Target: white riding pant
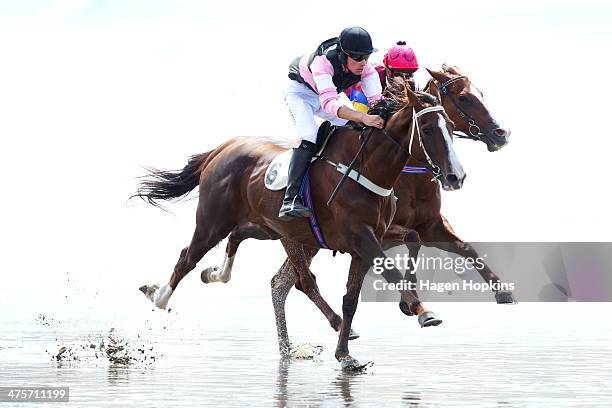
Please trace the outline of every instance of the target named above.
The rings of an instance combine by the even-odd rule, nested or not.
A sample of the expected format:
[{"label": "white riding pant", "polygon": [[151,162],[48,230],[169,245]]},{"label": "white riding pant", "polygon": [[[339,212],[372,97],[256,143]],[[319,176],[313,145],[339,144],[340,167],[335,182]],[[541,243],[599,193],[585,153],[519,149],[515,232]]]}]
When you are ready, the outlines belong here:
[{"label": "white riding pant", "polygon": [[[316,143],[317,133],[320,124],[315,119],[315,115],[323,121],[328,120],[334,125],[344,125],[348,121],[329,114],[323,111],[320,103],[319,96],[304,84],[290,79],[288,86],[284,92],[284,100],[289,110],[290,117],[296,128],[298,139]],[[343,92],[339,94],[341,103],[349,108],[354,109],[346,94]]]}]

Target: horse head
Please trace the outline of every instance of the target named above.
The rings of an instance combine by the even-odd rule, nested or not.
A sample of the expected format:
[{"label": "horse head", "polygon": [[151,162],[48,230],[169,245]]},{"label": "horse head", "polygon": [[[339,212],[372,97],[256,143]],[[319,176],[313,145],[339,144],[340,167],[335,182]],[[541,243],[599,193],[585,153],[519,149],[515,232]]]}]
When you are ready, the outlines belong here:
[{"label": "horse head", "polygon": [[[411,158],[424,164],[431,169],[435,179],[439,180],[443,189],[448,190],[460,189],[466,175],[454,151],[452,137],[454,129],[454,125],[439,102],[437,98],[424,92],[413,92],[404,80],[396,78],[388,87],[385,97],[381,102],[381,107],[384,106],[382,114],[388,118],[385,127],[385,131],[396,139],[408,151]],[[373,113],[379,113],[375,107]]]},{"label": "horse head", "polygon": [[489,151],[495,151],[501,149],[509,142],[510,130],[502,127],[492,116],[484,101],[482,92],[474,86],[468,77],[461,73],[457,67],[453,67],[443,64],[443,71],[427,70],[433,79],[428,84],[425,90],[440,99],[450,117],[455,123],[458,131],[462,132],[469,138],[482,141],[486,144]]}]

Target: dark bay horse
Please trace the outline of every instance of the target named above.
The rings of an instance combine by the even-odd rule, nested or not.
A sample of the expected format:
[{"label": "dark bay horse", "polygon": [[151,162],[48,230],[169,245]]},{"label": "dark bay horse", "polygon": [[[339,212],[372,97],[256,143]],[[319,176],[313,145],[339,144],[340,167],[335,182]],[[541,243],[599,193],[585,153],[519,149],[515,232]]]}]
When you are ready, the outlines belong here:
[{"label": "dark bay horse", "polygon": [[[306,219],[281,222],[277,216],[283,191],[271,191],[264,188],[264,174],[269,164],[283,149],[275,144],[252,138],[234,138],[212,151],[192,157],[183,170],[176,172],[152,171],[150,179],[142,182],[136,195],[156,205],[157,201],[182,197],[199,184],[199,198],[194,235],[189,246],[183,249],[168,284],[160,288],[142,287],[158,307],[164,307],[180,281],[211,248],[233,231],[262,230],[271,238],[284,237],[283,243],[298,243],[308,247],[316,247],[317,243]],[[391,86],[391,96],[382,100],[379,107],[389,117],[383,130],[369,129],[363,134],[348,128],[339,129],[324,153],[327,159],[339,163],[349,163],[361,151],[360,174],[385,190],[390,192],[411,154],[420,146],[426,155],[417,159],[431,161],[439,170],[441,184],[448,189],[460,189],[465,175],[452,147],[453,125],[441,106],[436,106],[436,99],[427,94],[413,92],[404,82]],[[345,184],[329,207],[325,203],[341,176],[335,167],[319,160],[310,169],[314,193],[314,203],[328,246],[332,249],[351,254],[352,259],[343,306],[343,315],[336,356],[345,368],[357,367],[359,363],[348,354],[348,338],[364,276],[376,258],[386,258],[380,241],[391,223],[396,209],[393,195],[378,195],[353,182]],[[287,244],[288,255],[298,269],[302,289],[307,293],[313,289],[312,275],[304,265],[304,253]],[[419,316],[429,313],[410,291],[401,291],[401,296],[411,312]],[[396,268],[387,268],[382,275],[390,282],[399,282],[404,278]]]},{"label": "dark bay horse", "polygon": [[[407,174],[400,177],[394,187],[395,194],[399,197],[398,208],[392,223],[382,240],[384,249],[406,244],[415,258],[422,241],[435,243],[440,249],[466,256],[477,257],[473,249],[457,237],[447,221],[440,212],[441,200],[439,183],[431,183],[431,174]],[[482,94],[458,68],[444,65],[442,71],[428,70],[432,78],[427,84],[424,90],[440,99],[446,111],[456,125],[456,132],[463,132],[467,138],[485,143],[489,151],[496,151],[507,144],[510,132],[499,125],[492,116],[484,103]],[[284,311],[284,304],[287,294],[297,281],[290,261],[286,261],[272,280],[272,297],[275,311],[281,354],[287,354],[289,342],[287,334]],[[246,238],[271,239],[268,235],[254,228],[233,231],[229,238],[225,260],[221,268],[207,268],[202,273],[202,279],[205,283],[214,282],[227,282],[231,277],[232,265],[239,243]],[[308,295],[326,317],[334,330],[339,331],[341,319],[318,293]],[[498,303],[514,303],[512,295],[507,292],[499,292],[494,294]],[[486,265],[480,272],[485,281],[499,281],[498,277]],[[434,326],[441,322],[431,311],[421,323],[423,327]],[[303,248],[309,261],[317,254],[318,248]],[[400,302],[400,309],[408,315],[412,315],[405,302]],[[416,276],[408,269],[405,276],[407,280],[415,281]],[[418,161],[412,159],[408,164],[419,165]],[[351,338],[357,338],[358,334],[351,332]],[[301,289],[298,281],[296,286]]]}]

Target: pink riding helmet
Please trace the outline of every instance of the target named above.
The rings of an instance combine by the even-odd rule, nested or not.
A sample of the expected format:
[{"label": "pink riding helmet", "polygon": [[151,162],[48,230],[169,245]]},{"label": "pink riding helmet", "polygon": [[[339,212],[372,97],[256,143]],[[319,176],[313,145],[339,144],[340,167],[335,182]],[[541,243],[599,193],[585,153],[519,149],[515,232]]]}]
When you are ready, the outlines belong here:
[{"label": "pink riding helmet", "polygon": [[396,70],[417,70],[419,66],[415,53],[411,48],[407,46],[405,41],[398,41],[396,46],[392,47],[385,55],[383,60],[385,67]]}]

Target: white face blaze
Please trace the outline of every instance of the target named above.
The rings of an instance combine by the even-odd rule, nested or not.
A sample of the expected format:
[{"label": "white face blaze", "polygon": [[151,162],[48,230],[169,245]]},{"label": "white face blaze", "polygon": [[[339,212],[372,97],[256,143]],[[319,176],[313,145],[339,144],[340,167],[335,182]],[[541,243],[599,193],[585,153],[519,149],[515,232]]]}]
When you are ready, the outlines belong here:
[{"label": "white face blaze", "polygon": [[447,123],[442,113],[438,112],[440,113],[437,113],[438,117],[438,128],[439,126],[441,132],[444,137],[445,141],[448,145],[452,143],[452,138],[447,128],[446,123]]},{"label": "white face blaze", "polygon": [[448,150],[449,156],[449,163],[453,173],[461,179],[465,176],[461,165],[455,153],[452,142],[452,137],[446,125],[447,123],[442,112],[438,112],[438,126],[443,136]]}]

